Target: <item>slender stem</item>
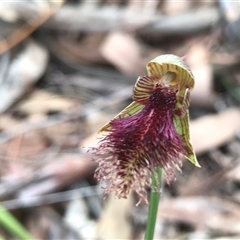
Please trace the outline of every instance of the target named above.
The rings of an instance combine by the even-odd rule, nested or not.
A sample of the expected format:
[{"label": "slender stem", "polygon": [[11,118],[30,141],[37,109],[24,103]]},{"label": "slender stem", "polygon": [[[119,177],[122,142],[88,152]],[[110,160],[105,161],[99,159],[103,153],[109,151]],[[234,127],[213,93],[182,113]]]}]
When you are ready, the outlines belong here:
[{"label": "slender stem", "polygon": [[[148,213],[148,217],[145,236],[144,240],[152,240],[154,236],[154,232],[155,228],[157,214],[158,210],[158,206],[160,198],[160,193],[153,190],[151,190],[150,197]],[[158,181],[161,181],[162,173],[162,169],[158,167],[157,168],[157,173]],[[156,188],[158,185],[154,175],[152,177],[152,184],[153,188]]]}]

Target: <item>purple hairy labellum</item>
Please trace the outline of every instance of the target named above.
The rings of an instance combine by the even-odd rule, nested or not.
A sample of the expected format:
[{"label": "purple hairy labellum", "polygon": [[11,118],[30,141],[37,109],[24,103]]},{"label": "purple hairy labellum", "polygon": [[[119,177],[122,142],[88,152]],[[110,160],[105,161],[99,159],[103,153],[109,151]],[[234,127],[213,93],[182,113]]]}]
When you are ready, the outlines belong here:
[{"label": "purple hairy labellum", "polygon": [[[180,157],[184,156],[197,166],[199,166],[189,140],[188,114],[189,98],[189,93],[192,82],[188,78],[192,77],[189,69],[185,69],[181,61],[178,57],[171,55],[178,60],[177,64],[164,62],[169,55],[163,55],[167,57],[159,58],[159,57],[147,64],[148,76],[140,77],[136,83],[133,92],[133,102],[112,120],[100,129],[104,135],[100,141],[98,147],[93,149],[94,160],[98,162],[98,167],[95,172],[95,177],[100,181],[106,183],[105,190],[106,194],[113,191],[118,198],[126,198],[131,190],[135,190],[141,199],[147,203],[147,197],[146,186],[151,187],[151,178],[152,174],[156,174],[156,167],[160,167],[165,171],[166,179],[168,183],[174,178],[174,167],[180,169],[181,165]],[[186,83],[184,86],[181,78],[184,74]],[[188,72],[181,75],[175,70]],[[173,70],[169,67],[165,67],[166,64],[172,65]]]}]

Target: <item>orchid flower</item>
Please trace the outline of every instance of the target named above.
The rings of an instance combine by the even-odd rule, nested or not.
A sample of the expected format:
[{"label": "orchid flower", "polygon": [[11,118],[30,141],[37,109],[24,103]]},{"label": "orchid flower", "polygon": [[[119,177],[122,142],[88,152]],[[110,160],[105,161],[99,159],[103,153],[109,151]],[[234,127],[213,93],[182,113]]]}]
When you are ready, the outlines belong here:
[{"label": "orchid flower", "polygon": [[147,195],[146,186],[151,187],[151,176],[155,174],[157,179],[156,168],[159,167],[163,169],[168,183],[174,178],[174,168],[181,169],[182,164],[180,159],[182,155],[196,166],[200,167],[197,160],[192,146],[190,142],[189,125],[189,114],[188,110],[190,102],[190,93],[194,86],[194,77],[188,66],[184,63],[183,59],[174,55],[161,55],[151,61],[147,65],[147,76],[139,77],[133,89],[133,102],[98,131],[104,135],[99,143],[99,146],[93,149],[94,158],[98,163],[98,167],[95,172],[95,177],[100,181],[105,183],[105,194],[113,191],[118,198],[126,198],[131,190],[135,190],[139,196],[141,201],[147,202]]}]

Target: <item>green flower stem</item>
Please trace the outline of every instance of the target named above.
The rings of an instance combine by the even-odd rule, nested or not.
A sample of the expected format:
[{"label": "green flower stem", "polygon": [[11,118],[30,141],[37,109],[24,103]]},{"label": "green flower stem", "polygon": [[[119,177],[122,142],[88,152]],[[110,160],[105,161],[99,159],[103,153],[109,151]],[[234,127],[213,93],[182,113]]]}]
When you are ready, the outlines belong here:
[{"label": "green flower stem", "polygon": [[[151,190],[150,197],[148,213],[148,217],[145,236],[144,240],[152,240],[154,236],[155,225],[156,223],[156,219],[158,211],[158,206],[160,198],[160,193],[153,190]],[[161,181],[162,175],[162,169],[158,167],[157,168],[157,174],[159,181]],[[157,182],[153,174],[152,179],[152,184],[153,188],[156,188],[157,186]]]}]

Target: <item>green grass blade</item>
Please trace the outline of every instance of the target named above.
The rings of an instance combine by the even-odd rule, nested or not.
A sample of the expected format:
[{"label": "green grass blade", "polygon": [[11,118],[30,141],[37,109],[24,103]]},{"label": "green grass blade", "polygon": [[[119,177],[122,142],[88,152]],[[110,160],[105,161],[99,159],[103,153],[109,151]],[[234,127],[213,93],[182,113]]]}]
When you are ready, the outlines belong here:
[{"label": "green grass blade", "polygon": [[5,229],[9,231],[9,233],[15,236],[20,239],[25,240],[34,239],[31,235],[17,219],[1,205],[0,206],[0,225],[4,227]]}]

